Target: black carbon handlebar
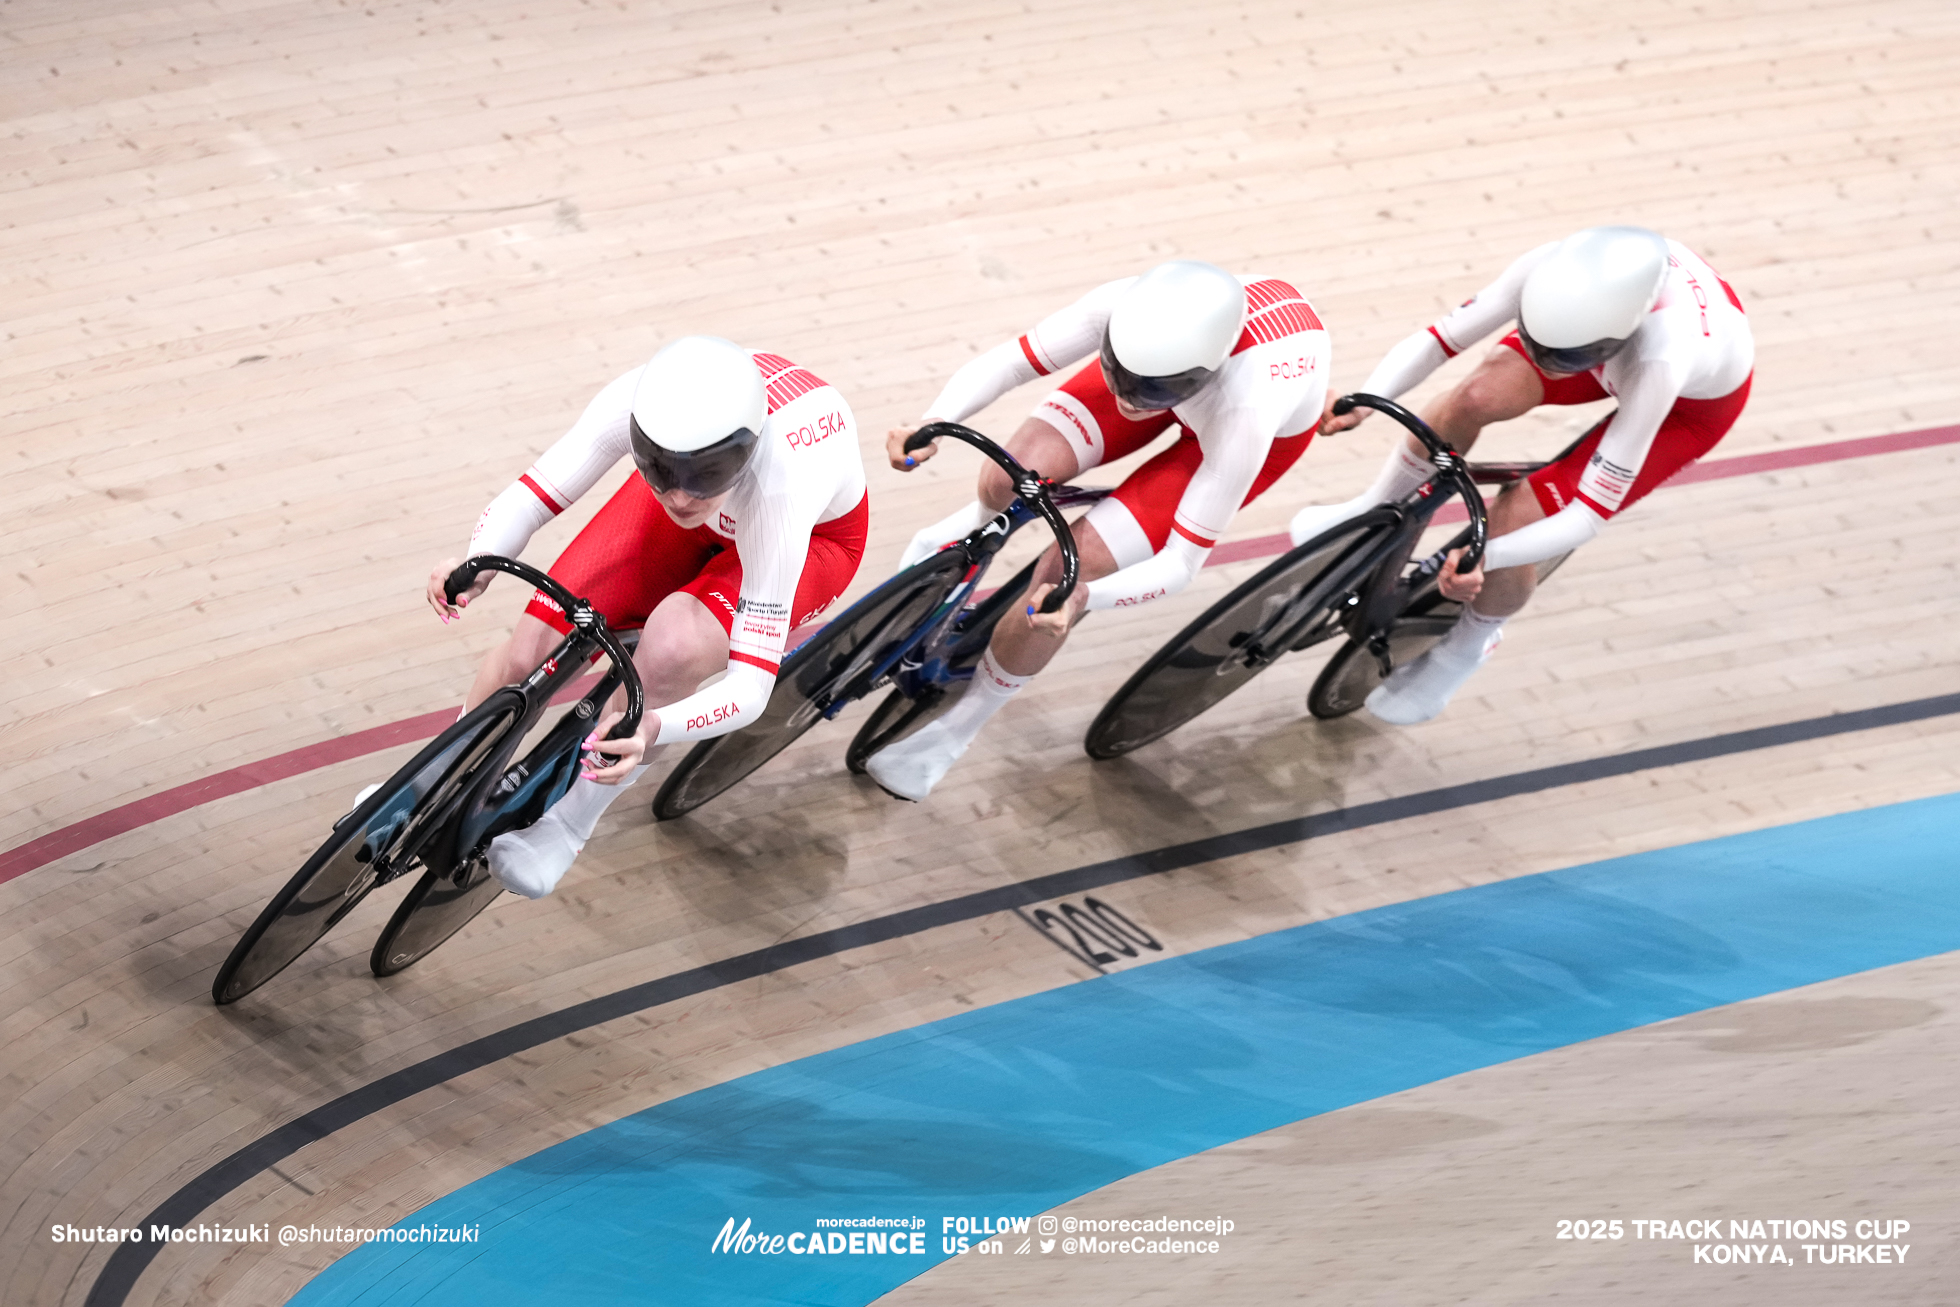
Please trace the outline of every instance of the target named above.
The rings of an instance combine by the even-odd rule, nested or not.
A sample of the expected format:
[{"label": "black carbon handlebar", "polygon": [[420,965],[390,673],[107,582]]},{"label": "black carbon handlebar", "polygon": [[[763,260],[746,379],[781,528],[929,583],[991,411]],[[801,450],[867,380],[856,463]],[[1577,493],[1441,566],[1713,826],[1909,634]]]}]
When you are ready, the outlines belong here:
[{"label": "black carbon handlebar", "polygon": [[1055,483],[1029,471],[1005,449],[986,436],[959,423],[941,422],[926,423],[905,440],[903,447],[908,454],[947,436],[971,445],[1009,474],[1017,496],[1044,519],[1053,532],[1061,555],[1063,573],[1061,581],[1041,605],[1042,613],[1053,613],[1060,609],[1075,589],[1079,575],[1079,558],[1072,532],[1052,499],[1050,492]]},{"label": "black carbon handlebar", "polygon": [[1459,574],[1475,570],[1482,560],[1488,540],[1487,514],[1482,496],[1463,457],[1431,429],[1423,419],[1394,401],[1370,394],[1357,392],[1337,398],[1333,406],[1335,416],[1343,416],[1359,407],[1379,411],[1403,426],[1424,445],[1440,476],[1450,482],[1464,502],[1471,526],[1472,538],[1457,568]]},{"label": "black carbon handlebar", "polygon": [[605,738],[622,739],[638,731],[644,712],[643,686],[631,658],[596,609],[576,597],[547,573],[512,559],[492,554],[470,557],[451,572],[444,582],[444,596],[450,604],[486,570],[507,573],[547,594],[558,603],[572,625],[598,644],[620,674],[628,699],[625,715]]}]

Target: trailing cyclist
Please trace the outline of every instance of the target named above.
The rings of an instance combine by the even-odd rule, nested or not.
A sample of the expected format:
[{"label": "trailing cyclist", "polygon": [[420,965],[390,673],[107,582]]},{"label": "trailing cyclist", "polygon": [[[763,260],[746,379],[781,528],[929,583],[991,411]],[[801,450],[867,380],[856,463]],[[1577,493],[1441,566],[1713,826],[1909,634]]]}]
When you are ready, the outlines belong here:
[{"label": "trailing cyclist", "polygon": [[[1081,612],[1145,603],[1177,592],[1191,581],[1240,506],[1261,494],[1304,453],[1321,414],[1331,356],[1328,335],[1307,299],[1283,280],[1235,277],[1209,264],[1180,260],[1097,288],[1018,338],[1002,344],[959,368],[917,425],[892,429],[886,446],[893,466],[906,471],[933,455],[936,445],[908,457],[902,443],[926,421],[962,421],[1009,390],[1095,354],[1100,356],[1041,402],[1007,445],[1024,466],[1057,482],[1137,451],[1175,426],[1183,433],[1074,524],[1084,586],[1054,615],[1034,611],[1060,576],[1059,553],[1052,547],[1041,559],[1024,611],[1003,617],[967,691],[944,716],[869,758],[866,769],[889,793],[923,800],[996,712],[1056,655]],[[1014,499],[1007,475],[991,464],[980,473],[978,500],[917,535],[902,562],[908,565],[976,528]]]},{"label": "trailing cyclist", "polygon": [[[1434,718],[1496,647],[1505,621],[1526,605],[1537,581],[1533,565],[1592,540],[1606,521],[1711,449],[1733,426],[1750,393],[1754,343],[1740,299],[1708,264],[1679,243],[1637,227],[1599,227],[1535,249],[1513,262],[1500,277],[1433,325],[1406,338],[1386,354],[1359,390],[1394,400],[1455,355],[1509,322],[1517,324],[1464,380],[1422,410],[1430,426],[1459,452],[1467,452],[1487,424],[1521,416],[1541,404],[1574,405],[1612,397],[1619,403],[1564,457],[1501,493],[1490,511],[1490,543],[1481,568],[1459,575],[1451,565],[1438,578],[1443,595],[1466,603],[1460,618],[1442,642],[1394,672],[1366,698],[1368,710],[1391,724],[1412,724]],[[1372,487],[1346,504],[1304,507],[1290,523],[1296,545],[1367,509],[1414,493],[1436,470],[1412,437],[1398,441]],[[1329,434],[1354,426],[1368,411],[1360,407],[1344,417],[1328,413],[1319,429]]]},{"label": "trailing cyclist", "polygon": [[[752,352],[717,337],[682,337],[602,390],[568,432],[485,509],[470,540],[470,553],[516,557],[536,530],[589,490],[629,452],[637,469],[558,558],[550,574],[597,609],[614,629],[645,628],[634,658],[649,708],[635,737],[598,744],[620,713],[603,719],[588,737],[584,777],[536,824],[493,840],[487,858],[502,886],[532,899],[549,893],[575,859],[606,807],[645,772],[651,748],[724,734],[752,720],[767,703],[790,632],[826,608],[847,586],[860,563],[869,522],[866,483],[852,411],[834,388],[778,355]],[[529,674],[571,627],[558,603],[536,591],[510,638],[483,660],[465,708]],[[450,607],[442,586],[458,559],[436,563],[428,581],[427,601],[446,622],[484,590],[487,572]],[[726,671],[717,684],[697,689],[709,676]]]}]

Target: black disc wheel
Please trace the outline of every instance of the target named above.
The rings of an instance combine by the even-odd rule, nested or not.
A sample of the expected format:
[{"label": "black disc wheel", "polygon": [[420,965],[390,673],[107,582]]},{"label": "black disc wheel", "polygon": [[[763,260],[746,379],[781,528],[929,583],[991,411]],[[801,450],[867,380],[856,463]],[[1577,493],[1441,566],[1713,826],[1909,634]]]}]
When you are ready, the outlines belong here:
[{"label": "black disc wheel", "polygon": [[375,976],[391,976],[417,962],[465,926],[501,893],[501,885],[492,875],[484,858],[477,856],[446,873],[426,871],[399,906],[377,941],[369,962]]},{"label": "black disc wheel", "polygon": [[785,659],[767,705],[754,723],[695,745],[667,778],[652,803],[653,815],[661,821],[681,816],[731,788],[784,749],[823,718],[836,703],[867,693],[866,677],[938,610],[962,579],[968,566],[964,550],[946,549],[897,575],[846,610]]},{"label": "black disc wheel", "polygon": [[258,915],[218,971],[211,991],[216,1004],[230,1004],[271,979],[327,933],[389,872],[398,873],[414,861],[456,809],[454,801],[485,761],[499,752],[522,717],[524,698],[514,690],[501,691],[447,729],[335,826],[331,835]]},{"label": "black disc wheel", "polygon": [[1372,571],[1393,534],[1399,516],[1391,511],[1372,511],[1333,528],[1289,552],[1233,590],[1152,655],[1109,700],[1090,727],[1084,747],[1093,759],[1115,758],[1164,736],[1226,698],[1287,652],[1306,648],[1339,634],[1356,586]]},{"label": "black disc wheel", "polygon": [[[1319,674],[1307,697],[1308,710],[1317,718],[1332,719],[1347,715],[1362,706],[1368,694],[1384,680],[1377,657],[1366,647],[1350,640],[1340,648]],[[1453,626],[1459,606],[1446,602],[1426,615],[1397,618],[1389,630],[1387,650],[1392,668],[1406,665],[1440,641]]]}]

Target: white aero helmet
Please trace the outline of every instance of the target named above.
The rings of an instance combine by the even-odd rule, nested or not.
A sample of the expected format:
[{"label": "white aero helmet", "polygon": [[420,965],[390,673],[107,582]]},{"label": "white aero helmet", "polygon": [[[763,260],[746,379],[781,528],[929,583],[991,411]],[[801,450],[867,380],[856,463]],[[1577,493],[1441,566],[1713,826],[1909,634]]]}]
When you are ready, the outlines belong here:
[{"label": "white aero helmet", "polygon": [[1242,330],[1246,311],[1245,291],[1237,278],[1212,265],[1193,261],[1175,261],[1159,265],[1139,277],[1115,302],[1101,345],[1101,365],[1112,392],[1131,408],[1149,411],[1166,410],[1202,391],[1229,355]]},{"label": "white aero helmet", "polygon": [[669,343],[642,369],[632,400],[630,427],[633,458],[645,480],[657,492],[682,491],[694,498],[711,498],[726,491],[749,461],[768,412],[762,377],[749,351],[719,337],[688,336]]},{"label": "white aero helmet", "polygon": [[1532,361],[1544,372],[1575,375],[1597,366],[1622,349],[1652,307],[1668,270],[1669,251],[1662,237],[1641,227],[1592,227],[1565,238],[1527,277],[1522,292],[1518,320],[1520,336]]}]

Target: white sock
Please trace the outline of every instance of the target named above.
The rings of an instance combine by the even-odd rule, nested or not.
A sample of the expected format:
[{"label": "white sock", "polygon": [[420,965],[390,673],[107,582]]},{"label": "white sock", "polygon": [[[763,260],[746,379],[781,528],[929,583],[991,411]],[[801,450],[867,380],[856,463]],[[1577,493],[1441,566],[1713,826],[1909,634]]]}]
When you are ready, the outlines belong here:
[{"label": "white sock", "polygon": [[930,556],[943,546],[961,538],[976,529],[994,515],[976,500],[969,503],[944,519],[917,532],[902,555],[899,567],[908,567]]},{"label": "white sock", "polygon": [[1438,648],[1454,659],[1468,661],[1482,661],[1500,640],[1502,628],[1509,618],[1488,616],[1480,613],[1472,606],[1466,606]]},{"label": "white sock", "polygon": [[1405,442],[1398,440],[1370,488],[1364,492],[1359,501],[1364,508],[1387,502],[1398,501],[1412,493],[1436,474],[1436,467],[1428,458],[1411,453]]},{"label": "white sock", "polygon": [[624,781],[616,785],[606,785],[583,778],[576,780],[568,792],[551,810],[581,844],[590,839],[598,820],[612,803],[641,778],[651,764],[643,763],[632,770]]},{"label": "white sock", "polygon": [[1033,677],[1013,675],[999,666],[990,647],[984,654],[966,691],[940,720],[939,725],[963,749],[975,739],[980,731]]}]

